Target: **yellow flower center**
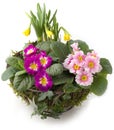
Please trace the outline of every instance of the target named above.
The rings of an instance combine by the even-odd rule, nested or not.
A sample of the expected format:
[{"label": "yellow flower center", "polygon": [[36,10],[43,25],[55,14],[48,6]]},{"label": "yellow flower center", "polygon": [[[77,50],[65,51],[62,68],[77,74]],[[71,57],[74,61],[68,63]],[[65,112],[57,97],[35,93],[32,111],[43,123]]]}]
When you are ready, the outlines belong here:
[{"label": "yellow flower center", "polygon": [[28,29],[27,29],[22,33],[26,36],[29,36],[31,31],[29,27]]},{"label": "yellow flower center", "polygon": [[35,63],[31,63],[30,65],[30,69],[34,70],[35,72],[38,68],[38,65]]},{"label": "yellow flower center", "polygon": [[66,33],[65,35],[64,33],[64,39],[65,41],[69,41],[70,39],[70,34]]},{"label": "yellow flower center", "polygon": [[94,68],[94,64],[91,60],[88,64],[89,69],[90,68]]},{"label": "yellow flower center", "polygon": [[80,68],[80,66],[76,64],[75,63],[73,67],[75,71],[76,70],[79,70]]},{"label": "yellow flower center", "polygon": [[88,77],[86,76],[88,75],[83,75],[81,78],[82,81],[86,81]]},{"label": "yellow flower center", "polygon": [[33,49],[29,49],[27,52],[27,54],[29,54],[33,53]]},{"label": "yellow flower center", "polygon": [[45,58],[41,58],[40,61],[42,65],[45,65],[47,63],[47,59]]},{"label": "yellow flower center", "polygon": [[78,60],[81,62],[83,60],[82,56],[78,56]]},{"label": "yellow flower center", "polygon": [[46,85],[48,82],[46,77],[42,77],[41,79],[40,77],[40,84],[42,84],[43,86],[47,86]]}]

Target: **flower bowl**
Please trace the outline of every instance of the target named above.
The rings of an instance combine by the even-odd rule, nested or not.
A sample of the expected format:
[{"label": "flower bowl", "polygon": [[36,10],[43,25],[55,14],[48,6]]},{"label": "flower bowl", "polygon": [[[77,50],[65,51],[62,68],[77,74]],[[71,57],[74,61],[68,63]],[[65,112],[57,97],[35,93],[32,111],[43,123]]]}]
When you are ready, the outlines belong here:
[{"label": "flower bowl", "polygon": [[[72,40],[70,34],[64,27],[60,27],[57,21],[56,15],[57,11],[51,16],[51,11],[46,11],[45,4],[42,9],[40,5],[41,4],[37,4],[37,16],[31,10],[29,15],[27,14],[30,20],[30,24],[27,30],[23,32],[25,36],[29,36],[31,32],[31,26],[34,28],[37,38],[36,42],[29,42],[25,44],[23,49],[17,52],[13,52],[11,56],[6,59],[7,66],[5,70],[2,75],[2,80],[4,81],[9,79],[11,88],[12,88],[17,96],[19,96],[29,104],[32,102],[34,105],[34,111],[32,115],[41,115],[42,119],[49,117],[58,118],[63,113],[69,110],[75,106],[79,106],[82,102],[82,101],[86,100],[88,95],[92,93],[100,97],[105,91],[107,87],[107,75],[112,73],[112,67],[108,59],[104,58],[100,58],[94,50],[89,48],[88,44],[81,40]],[[61,31],[65,32],[64,33],[64,42],[61,41]]]}]

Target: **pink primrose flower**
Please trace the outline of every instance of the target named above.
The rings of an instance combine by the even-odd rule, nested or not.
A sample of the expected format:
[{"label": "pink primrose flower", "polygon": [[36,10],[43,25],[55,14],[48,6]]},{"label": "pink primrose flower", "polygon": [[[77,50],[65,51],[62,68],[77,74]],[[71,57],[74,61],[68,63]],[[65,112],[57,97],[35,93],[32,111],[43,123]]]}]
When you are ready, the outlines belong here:
[{"label": "pink primrose flower", "polygon": [[85,60],[85,64],[84,67],[86,71],[90,71],[89,72],[94,74],[101,71],[102,69],[101,64],[100,66],[100,61],[96,58],[95,58],[92,56],[86,56]]},{"label": "pink primrose flower", "polygon": [[76,83],[82,86],[87,86],[91,85],[93,81],[93,77],[92,74],[85,71],[79,71],[81,72],[77,74],[75,78]]}]

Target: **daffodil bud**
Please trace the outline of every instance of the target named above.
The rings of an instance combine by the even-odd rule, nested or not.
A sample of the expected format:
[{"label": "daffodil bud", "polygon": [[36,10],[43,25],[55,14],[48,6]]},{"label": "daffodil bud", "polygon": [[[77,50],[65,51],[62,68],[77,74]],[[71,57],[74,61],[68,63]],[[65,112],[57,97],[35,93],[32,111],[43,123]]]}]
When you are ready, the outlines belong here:
[{"label": "daffodil bud", "polygon": [[46,34],[48,38],[52,38],[53,34],[53,32],[47,29],[46,30]]},{"label": "daffodil bud", "polygon": [[25,36],[29,36],[31,32],[31,31],[30,27],[26,29],[23,33]]},{"label": "daffodil bud", "polygon": [[64,33],[64,39],[65,41],[69,41],[70,39],[70,34],[68,33]]}]

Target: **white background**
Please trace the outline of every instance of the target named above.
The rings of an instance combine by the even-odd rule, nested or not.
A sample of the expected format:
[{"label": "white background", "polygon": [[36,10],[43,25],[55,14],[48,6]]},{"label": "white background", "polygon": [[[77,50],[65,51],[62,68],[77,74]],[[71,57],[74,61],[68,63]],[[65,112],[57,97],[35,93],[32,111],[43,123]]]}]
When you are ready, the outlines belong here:
[{"label": "white background", "polygon": [[[90,47],[95,49],[101,57],[105,57],[109,59],[114,67],[114,7],[114,0],[4,0],[0,2],[0,75],[5,69],[5,60],[10,54],[12,50],[21,50],[25,42],[28,42],[28,40],[36,40],[36,37],[32,30],[32,36],[26,38],[22,35],[22,31],[27,28],[30,20],[26,17],[25,12],[29,12],[30,9],[36,11],[36,3],[40,1],[41,5],[45,3],[48,9],[50,9],[53,11],[58,8],[58,15],[57,13],[58,20],[64,27],[68,29],[74,39],[80,39],[86,41]],[[108,78],[109,82],[107,91],[103,96],[99,97],[92,95],[89,96],[87,101],[84,102],[81,107],[72,110],[64,114],[59,120],[51,119],[42,120],[37,116],[31,118],[31,114],[33,110],[31,106],[27,106],[21,99],[16,97],[12,90],[8,85],[8,82],[4,82],[0,80],[0,130],[22,130],[26,129],[30,130],[34,129],[51,130],[65,129],[67,130],[71,129],[82,130],[86,129],[89,130],[114,130],[114,82],[113,84],[114,75],[110,75]]]}]

